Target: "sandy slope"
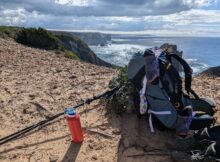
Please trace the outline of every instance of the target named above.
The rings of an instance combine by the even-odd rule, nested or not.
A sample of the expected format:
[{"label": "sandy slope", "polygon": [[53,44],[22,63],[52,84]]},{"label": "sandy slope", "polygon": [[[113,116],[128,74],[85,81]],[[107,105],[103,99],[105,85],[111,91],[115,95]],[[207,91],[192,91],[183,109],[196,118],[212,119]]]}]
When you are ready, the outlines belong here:
[{"label": "sandy slope", "polygon": [[[114,70],[68,59],[59,57],[52,53],[23,46],[11,41],[0,39],[0,130],[0,137],[2,137],[42,119],[46,116],[62,111],[65,108],[75,105],[83,100],[107,89],[108,81],[115,74]],[[96,102],[86,108],[81,107],[79,111],[81,114],[83,127],[94,129],[99,132],[103,132],[110,135],[106,136],[90,131],[86,131],[86,135],[84,143],[80,146],[71,144],[68,129],[65,122],[62,117],[49,126],[43,128],[37,132],[13,142],[0,146],[0,161],[16,161],[20,162],[51,161],[75,161],[90,161],[94,160],[103,161],[116,161],[116,155],[118,140],[118,136],[112,133],[117,127],[117,121],[106,117],[106,113],[103,106]]]},{"label": "sandy slope", "polygon": [[[115,70],[84,63],[59,57],[52,53],[23,46],[12,41],[0,39],[0,138],[22,128],[40,120],[46,116],[62,111],[65,108],[79,103],[84,99],[107,89],[108,81],[116,74]],[[105,107],[98,102],[95,102],[87,107],[81,108],[79,110],[83,127],[86,128],[85,133],[85,140],[82,145],[78,145],[71,143],[68,130],[65,121],[62,117],[51,124],[21,139],[11,142],[0,147],[0,161],[31,162],[53,162],[58,161],[67,162],[80,161],[127,162],[167,162],[172,161],[166,143],[174,137],[174,133],[169,131],[156,131],[155,135],[149,132],[146,118],[143,118],[139,121],[134,114],[125,114],[121,117],[107,114]],[[220,78],[202,75],[194,78],[193,86],[201,96],[208,96],[214,98],[219,106],[220,102]],[[155,155],[142,155],[145,153],[151,153]],[[138,154],[143,154],[140,156],[133,156]],[[220,117],[217,122],[220,123]]]}]

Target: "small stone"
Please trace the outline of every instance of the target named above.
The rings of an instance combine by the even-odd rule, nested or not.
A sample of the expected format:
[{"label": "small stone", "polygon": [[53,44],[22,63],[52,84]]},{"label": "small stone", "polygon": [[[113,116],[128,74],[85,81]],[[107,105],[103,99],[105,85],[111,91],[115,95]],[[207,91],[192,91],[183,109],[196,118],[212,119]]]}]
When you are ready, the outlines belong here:
[{"label": "small stone", "polygon": [[98,159],[97,155],[93,155],[92,158],[92,160],[98,160]]},{"label": "small stone", "polygon": [[23,114],[27,114],[27,109],[23,109]]},{"label": "small stone", "polygon": [[94,149],[94,147],[90,144],[88,144],[88,146],[90,149]]},{"label": "small stone", "polygon": [[29,94],[29,97],[33,99],[34,97],[35,99],[35,95],[33,94]]},{"label": "small stone", "polygon": [[62,70],[60,69],[56,69],[57,74],[58,73],[62,72]]},{"label": "small stone", "polygon": [[107,128],[104,126],[100,126],[99,129],[102,129],[100,130],[105,131]]},{"label": "small stone", "polygon": [[51,155],[49,158],[49,161],[52,162],[56,162],[59,158],[59,157],[55,155]]},{"label": "small stone", "polygon": [[73,75],[69,77],[69,79],[73,79],[78,78],[74,75]]},{"label": "small stone", "polygon": [[116,135],[120,135],[121,134],[121,130],[117,128],[111,132]]}]

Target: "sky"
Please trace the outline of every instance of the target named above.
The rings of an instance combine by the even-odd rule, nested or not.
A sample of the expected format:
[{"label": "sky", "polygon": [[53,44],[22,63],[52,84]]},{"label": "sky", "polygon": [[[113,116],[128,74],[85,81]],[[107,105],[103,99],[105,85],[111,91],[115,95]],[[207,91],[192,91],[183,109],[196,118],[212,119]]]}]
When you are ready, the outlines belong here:
[{"label": "sky", "polygon": [[220,0],[0,0],[0,25],[9,26],[36,27],[42,27],[47,29],[75,31],[100,31],[108,33],[134,33],[160,35],[183,36],[220,36]]}]

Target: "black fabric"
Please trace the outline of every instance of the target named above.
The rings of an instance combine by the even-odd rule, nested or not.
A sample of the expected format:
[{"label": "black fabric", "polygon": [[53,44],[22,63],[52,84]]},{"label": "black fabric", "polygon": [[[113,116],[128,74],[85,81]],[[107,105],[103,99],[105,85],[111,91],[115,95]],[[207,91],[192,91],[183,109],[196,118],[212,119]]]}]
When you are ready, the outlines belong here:
[{"label": "black fabric", "polygon": [[[178,113],[180,113],[183,108],[188,105],[191,105],[190,100],[198,100],[198,95],[191,89],[192,73],[190,66],[187,64],[185,60],[178,56],[173,54],[165,54],[166,57],[159,57],[158,61],[159,65],[159,73],[160,71],[159,77],[158,77],[150,84],[158,85],[160,80],[161,81],[163,88],[169,97],[171,102],[175,106]],[[145,65],[142,67],[142,64],[139,64],[139,70],[130,81],[132,82],[135,88],[135,90],[132,94],[136,109],[136,112],[139,119],[141,117],[139,109],[140,107],[140,101],[139,92],[142,88],[143,78],[145,74]],[[205,117],[197,116],[193,118],[190,127],[191,130],[198,130],[205,127],[210,127],[214,122],[214,118],[212,117],[213,113],[214,115],[213,108],[211,107],[207,109],[211,112],[203,111],[211,116]],[[183,91],[182,84],[182,80],[179,73],[172,64],[171,59],[172,58],[173,58],[177,60],[183,67],[185,74],[185,89],[188,94],[193,94],[195,99],[191,99],[191,97],[185,95]],[[153,118],[153,122],[158,124],[157,125],[161,128],[165,128],[164,124],[161,122],[152,114]],[[145,57],[149,55],[154,55],[151,50],[146,50],[145,53]],[[177,109],[176,103],[178,102],[179,106]],[[150,93],[147,95],[153,98]],[[185,100],[189,101],[189,104],[188,102],[184,105],[185,104]],[[155,96],[154,96],[156,100],[159,97]],[[202,108],[198,107],[198,111]],[[204,104],[206,107],[205,103]]]},{"label": "black fabric", "polygon": [[149,49],[147,49],[146,51],[145,49],[144,56],[145,57],[150,55],[154,55],[154,52]]},{"label": "black fabric", "polygon": [[185,89],[188,94],[190,94],[190,93],[197,99],[200,97],[191,89],[192,75],[192,70],[187,62],[179,56],[175,54],[167,54],[166,57],[168,58],[166,59],[170,61],[168,62],[172,62],[172,59],[170,58],[173,58],[177,60],[183,67],[185,75]]},{"label": "black fabric", "polygon": [[143,78],[145,74],[145,66],[143,66],[140,70],[131,81],[132,82],[134,86],[138,91],[142,89],[142,86]]},{"label": "black fabric", "polygon": [[203,99],[196,99],[190,98],[186,98],[186,96],[184,96],[190,104],[191,105],[192,105],[194,111],[198,111],[205,112],[205,113],[211,115],[209,116],[213,116],[215,112],[214,107],[209,103]]},{"label": "black fabric", "polygon": [[189,129],[192,130],[198,130],[206,127],[210,127],[214,122],[214,118],[210,116],[202,117],[204,116],[199,116],[197,117],[198,116],[194,117],[192,121]]},{"label": "black fabric", "polygon": [[[181,98],[182,100],[182,81],[180,76],[177,70],[170,64],[168,62],[160,61],[160,79],[163,85],[163,87],[167,93],[171,100],[171,101],[174,105],[178,103],[181,105],[178,107],[182,108],[184,107]],[[168,75],[169,79],[170,80],[166,79],[165,75]],[[172,87],[171,89],[170,87],[170,83]],[[170,66],[169,67],[169,68],[166,67]],[[170,82],[171,80],[171,84]]]},{"label": "black fabric", "polygon": [[220,158],[220,137],[216,142],[215,146],[214,146],[216,153],[216,157],[219,158]]},{"label": "black fabric", "polygon": [[215,141],[220,140],[220,126],[213,126],[215,127],[208,128],[208,131],[210,139],[211,140]]}]

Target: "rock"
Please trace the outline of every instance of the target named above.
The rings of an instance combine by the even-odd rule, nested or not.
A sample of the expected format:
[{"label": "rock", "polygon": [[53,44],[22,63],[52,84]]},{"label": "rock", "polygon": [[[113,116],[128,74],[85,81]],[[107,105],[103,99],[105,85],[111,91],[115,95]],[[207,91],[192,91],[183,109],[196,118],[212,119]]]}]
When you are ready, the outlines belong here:
[{"label": "rock", "polygon": [[51,162],[55,162],[60,158],[58,156],[54,155],[50,155],[49,160]]},{"label": "rock", "polygon": [[94,147],[90,144],[88,144],[88,146],[90,149],[94,149]]},{"label": "rock", "polygon": [[85,42],[89,45],[99,45],[104,46],[109,42],[107,41],[111,41],[111,35],[107,34],[100,33],[96,32],[75,32],[74,34],[76,35]]},{"label": "rock", "polygon": [[202,74],[206,74],[207,75],[220,77],[220,66],[216,66],[218,67],[212,67],[200,73]]},{"label": "rock", "polygon": [[111,132],[116,135],[117,135],[121,134],[121,130],[118,128],[117,128]]},{"label": "rock", "polygon": [[[97,65],[109,67],[116,67],[116,66],[111,64],[104,61],[98,57],[96,55],[89,47],[87,44],[91,44],[83,40],[82,38],[82,40],[77,37],[81,37],[78,35],[75,34],[77,33],[70,33],[72,32],[66,33],[68,32],[53,31],[53,32],[62,42],[66,49],[67,49],[71,51],[77,55],[80,59],[86,62],[91,63]],[[91,39],[89,38],[85,38],[85,40]],[[98,42],[98,44],[101,44],[103,42]]]},{"label": "rock", "polygon": [[91,159],[94,161],[98,160],[98,159],[97,155],[93,155]]},{"label": "rock", "polygon": [[36,97],[34,94],[29,94],[29,96],[32,100],[33,99]]},{"label": "rock", "polygon": [[185,138],[175,137],[176,138],[169,139],[166,144],[168,148],[172,150],[183,151],[187,150],[195,145],[195,139],[192,137]]},{"label": "rock", "polygon": [[73,79],[77,78],[77,76],[73,75],[69,77],[69,79]]},{"label": "rock", "polygon": [[188,154],[184,152],[177,151],[173,151],[171,156],[172,156],[173,161],[176,162],[191,162],[191,156]]}]

